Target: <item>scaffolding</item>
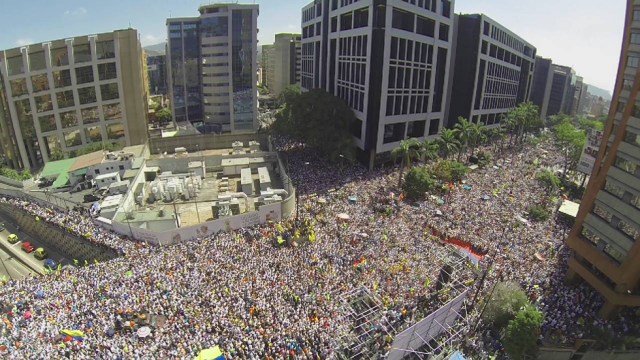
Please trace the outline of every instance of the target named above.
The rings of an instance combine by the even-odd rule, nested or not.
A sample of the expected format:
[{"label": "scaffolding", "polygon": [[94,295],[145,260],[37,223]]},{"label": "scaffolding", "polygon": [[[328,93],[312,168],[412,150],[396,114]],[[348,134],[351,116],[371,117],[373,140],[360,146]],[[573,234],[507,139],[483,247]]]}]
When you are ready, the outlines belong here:
[{"label": "scaffolding", "polygon": [[419,359],[428,359],[442,352],[460,339],[464,331],[467,327],[465,309],[467,295],[472,284],[468,280],[477,276],[467,258],[449,246],[442,247],[434,246],[423,255],[432,259],[439,270],[438,279],[428,296],[423,297],[417,306],[426,316],[416,321],[416,313],[409,317],[402,317],[398,309],[387,309],[379,296],[366,288],[357,288],[338,295],[341,306],[341,317],[337,324],[335,346],[339,351],[339,358],[355,360],[364,359],[383,359],[396,360],[404,358]]}]

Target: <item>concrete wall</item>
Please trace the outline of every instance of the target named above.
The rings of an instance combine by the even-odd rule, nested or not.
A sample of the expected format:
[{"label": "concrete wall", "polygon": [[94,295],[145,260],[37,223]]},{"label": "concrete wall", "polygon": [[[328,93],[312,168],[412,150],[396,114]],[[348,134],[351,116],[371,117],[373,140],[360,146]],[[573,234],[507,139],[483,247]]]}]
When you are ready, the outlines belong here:
[{"label": "concrete wall", "polygon": [[264,134],[249,133],[247,134],[224,134],[220,135],[214,134],[194,135],[178,136],[162,138],[149,138],[149,151],[153,154],[164,153],[173,154],[176,147],[185,147],[190,152],[194,152],[205,149],[217,149],[232,148],[233,141],[243,141],[247,147],[249,142],[254,140],[259,141],[263,150],[267,150],[267,136]]},{"label": "concrete wall", "polygon": [[219,231],[228,231],[253,226],[258,224],[265,223],[269,220],[274,221],[280,221],[282,217],[282,209],[281,202],[263,206],[257,211],[215,220],[188,227],[184,227],[165,231],[156,231],[129,226],[135,223],[128,224],[124,222],[111,221],[103,218],[98,218],[94,220],[95,224],[123,235],[131,236],[136,240],[145,242],[156,245],[170,245],[193,239],[211,235]]},{"label": "concrete wall", "polygon": [[77,237],[55,225],[49,223],[45,221],[36,222],[35,217],[9,204],[0,204],[0,211],[4,217],[12,220],[16,224],[20,226],[21,230],[30,236],[38,239],[47,246],[51,246],[67,254],[68,258],[82,261],[86,260],[91,262],[95,259],[103,262],[116,257],[116,253],[111,249],[89,243],[87,240]]}]

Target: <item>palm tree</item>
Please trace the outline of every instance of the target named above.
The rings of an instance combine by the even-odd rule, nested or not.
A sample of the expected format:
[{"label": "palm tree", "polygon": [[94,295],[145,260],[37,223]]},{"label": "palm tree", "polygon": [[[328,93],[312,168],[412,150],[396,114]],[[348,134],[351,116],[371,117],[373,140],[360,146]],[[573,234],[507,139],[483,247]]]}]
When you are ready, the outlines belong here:
[{"label": "palm tree", "polygon": [[461,144],[456,135],[455,131],[451,129],[443,129],[439,139],[437,141],[439,145],[440,150],[443,154],[443,158],[447,159],[449,155],[453,153],[459,149]]},{"label": "palm tree", "polygon": [[460,144],[458,156],[458,161],[460,161],[461,156],[466,150],[473,134],[473,123],[469,122],[466,118],[462,117],[458,117],[458,122],[455,124],[454,129],[457,133]]},{"label": "palm tree", "polygon": [[438,157],[439,149],[440,151],[440,146],[438,142],[429,140],[425,140],[421,143],[420,152],[420,160],[426,162],[434,160]]},{"label": "palm tree", "polygon": [[484,142],[487,138],[487,129],[483,123],[476,124],[472,123],[471,125],[470,134],[471,156],[474,156],[476,146],[479,144]]},{"label": "palm tree", "polygon": [[418,140],[414,138],[409,138],[400,142],[399,146],[393,149],[391,153],[391,157],[395,162],[399,158],[401,158],[401,163],[399,171],[398,188],[401,188],[402,182],[402,174],[406,166],[410,168],[412,164],[412,160],[420,158],[420,144]]}]

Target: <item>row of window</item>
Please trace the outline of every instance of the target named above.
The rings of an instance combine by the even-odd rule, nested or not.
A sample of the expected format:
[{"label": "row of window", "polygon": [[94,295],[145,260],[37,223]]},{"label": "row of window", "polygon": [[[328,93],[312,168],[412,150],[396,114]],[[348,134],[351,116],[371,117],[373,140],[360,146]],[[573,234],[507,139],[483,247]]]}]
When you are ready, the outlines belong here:
[{"label": "row of window", "polygon": [[367,57],[368,42],[367,40],[368,38],[366,34],[361,36],[343,37],[339,39],[339,44],[340,44],[338,52],[339,56],[350,56]]},{"label": "row of window", "polygon": [[364,111],[364,102],[365,94],[364,90],[358,90],[348,86],[346,86],[338,82],[337,89],[337,97],[338,97],[345,101],[345,103],[353,109],[362,112]]},{"label": "row of window", "polygon": [[493,44],[489,45],[488,42],[483,40],[481,44],[481,54],[487,55],[491,57],[511,64],[520,67],[522,64],[523,59],[518,55]]},{"label": "row of window", "polygon": [[[402,30],[433,38],[435,37],[435,27],[436,23],[435,20],[396,8],[394,7],[392,17],[392,27],[396,29]],[[448,41],[449,29],[448,24],[440,23],[438,38],[443,41]]]},{"label": "row of window", "polygon": [[388,89],[391,90],[414,90],[419,92],[429,90],[431,86],[431,70],[417,68],[389,66]]},{"label": "row of window", "polygon": [[[95,76],[92,65],[74,68],[76,77],[76,84],[84,84],[94,82]],[[64,70],[53,71],[53,88],[62,88],[72,85],[71,70]],[[101,81],[115,79],[117,78],[116,64],[112,62],[108,63],[98,64],[98,71],[97,78]],[[52,87],[46,74],[31,76],[32,92],[36,93],[50,90]],[[13,97],[17,97],[28,94],[27,78],[18,78],[10,81],[11,93]]]},{"label": "row of window", "polygon": [[[525,43],[517,39],[496,26],[491,26],[491,24],[485,21],[483,31],[485,35],[489,36],[493,39],[503,44],[529,56],[533,57],[531,51],[525,44]],[[490,29],[490,36],[489,33],[489,27]]]},{"label": "row of window", "polygon": [[631,205],[640,210],[640,195],[635,195],[625,190],[619,186],[614,183],[613,181],[607,180],[604,188],[607,192],[621,200],[623,203]]},{"label": "row of window", "polygon": [[[96,60],[110,59],[115,58],[115,48],[114,41],[106,41],[96,42],[95,54],[92,50],[90,43],[73,45],[71,47],[74,59],[74,64],[84,63]],[[69,48],[65,45],[64,47],[49,49],[50,61],[50,67],[66,66],[70,64],[69,57]],[[47,69],[45,50],[32,52],[27,54],[27,62],[29,67],[29,71],[37,71]],[[22,55],[6,59],[8,75],[11,76],[26,73]]]},{"label": "row of window", "polygon": [[607,222],[611,227],[616,229],[620,231],[625,234],[627,238],[634,242],[640,238],[640,232],[634,225],[630,224],[609,212],[608,210],[601,206],[596,204],[594,207],[593,212],[595,214],[603,220]]},{"label": "row of window", "polygon": [[388,95],[386,101],[386,115],[389,116],[406,115],[411,114],[428,113],[429,100],[430,98],[428,94],[424,95]]},{"label": "row of window", "polygon": [[[404,139],[413,137],[418,138],[425,136],[426,120],[419,120],[406,123],[385,124],[383,135],[383,143],[387,144],[400,141]],[[428,136],[436,135],[439,133],[440,119],[431,119],[429,123]],[[404,134],[406,129],[406,135]]]},{"label": "row of window", "polygon": [[[91,86],[77,89],[78,94],[78,98],[74,100],[74,95],[72,90],[58,92],[54,95],[57,101],[58,109],[62,109],[75,106],[76,104],[81,105],[91,104],[97,102],[96,87]],[[101,101],[107,101],[117,99],[119,98],[118,83],[111,83],[100,85]],[[53,99],[51,93],[39,96],[35,96],[34,99],[36,106],[36,112],[40,113],[53,110]],[[26,101],[28,103],[29,99],[24,99],[16,101],[16,106],[23,106],[22,103]]]},{"label": "row of window", "polygon": [[483,99],[482,109],[486,110],[495,109],[502,109],[515,108],[517,104],[516,96],[508,97],[493,97],[486,94]]},{"label": "row of window", "polygon": [[358,62],[352,61],[338,61],[338,72],[337,77],[338,81],[346,82],[347,83],[361,85],[363,88],[366,83],[366,59],[362,59]]},{"label": "row of window", "polygon": [[[69,128],[81,125],[86,125],[100,122],[99,107],[80,109],[80,117],[76,111],[63,112],[59,113],[60,123],[62,128]],[[120,104],[116,103],[102,106],[104,121],[109,121],[120,120],[122,117]],[[55,114],[37,117],[40,126],[41,132],[50,132],[58,129]]]},{"label": "row of window", "polygon": [[485,125],[490,126],[490,125],[499,124],[501,119],[504,114],[504,113],[500,112],[499,113],[495,113],[479,115],[475,115],[471,117],[471,121],[475,124],[481,124]]},{"label": "row of window", "polygon": [[390,59],[395,60],[402,60],[411,61],[415,63],[414,65],[421,64],[433,64],[433,56],[434,48],[432,45],[416,41],[396,37],[392,37],[390,49]]},{"label": "row of window", "polygon": [[582,235],[596,246],[599,250],[608,255],[615,261],[620,264],[625,260],[626,254],[622,253],[605,241],[603,240],[584,226],[582,230]]}]

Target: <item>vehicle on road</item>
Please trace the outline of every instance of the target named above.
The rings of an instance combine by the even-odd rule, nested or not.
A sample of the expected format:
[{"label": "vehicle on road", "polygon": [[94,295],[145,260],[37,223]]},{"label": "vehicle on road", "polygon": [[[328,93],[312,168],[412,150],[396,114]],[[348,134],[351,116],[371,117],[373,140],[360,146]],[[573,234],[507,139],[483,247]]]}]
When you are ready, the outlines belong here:
[{"label": "vehicle on road", "polygon": [[44,260],[47,256],[47,254],[44,248],[40,247],[36,249],[34,253],[34,257],[39,260]]},{"label": "vehicle on road", "polygon": [[51,259],[52,258],[48,258],[44,260],[44,264],[45,268],[49,268],[50,270],[54,270],[56,269],[58,265],[55,260]]},{"label": "vehicle on road", "polygon": [[18,242],[19,240],[18,236],[17,235],[12,233],[7,237],[7,241],[11,244],[14,244]]},{"label": "vehicle on road", "polygon": [[93,194],[85,194],[83,197],[83,199],[85,203],[89,202],[93,202],[101,200],[101,198]]},{"label": "vehicle on road", "polygon": [[33,252],[35,248],[34,248],[30,242],[24,242],[21,247],[23,251],[29,253]]},{"label": "vehicle on road", "polygon": [[5,230],[5,226],[4,223],[0,223],[0,232],[4,231]]}]

